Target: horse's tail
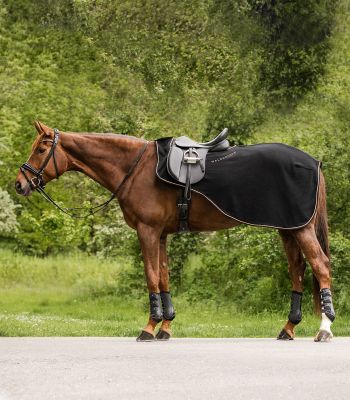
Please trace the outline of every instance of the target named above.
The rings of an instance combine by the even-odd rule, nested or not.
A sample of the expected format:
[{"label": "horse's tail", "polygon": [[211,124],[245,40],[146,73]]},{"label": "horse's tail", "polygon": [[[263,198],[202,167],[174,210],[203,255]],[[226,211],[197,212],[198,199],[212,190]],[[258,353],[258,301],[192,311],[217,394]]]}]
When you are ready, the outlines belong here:
[{"label": "horse's tail", "polygon": [[[330,259],[330,253],[328,235],[328,222],[327,213],[326,194],[325,181],[322,173],[320,170],[320,178],[318,194],[318,203],[316,215],[315,226],[316,235],[319,243],[325,255]],[[314,274],[313,277],[313,295],[316,313],[320,314],[321,310],[320,297],[320,288],[319,283]],[[326,265],[330,270],[331,275],[331,266],[329,261]]]}]

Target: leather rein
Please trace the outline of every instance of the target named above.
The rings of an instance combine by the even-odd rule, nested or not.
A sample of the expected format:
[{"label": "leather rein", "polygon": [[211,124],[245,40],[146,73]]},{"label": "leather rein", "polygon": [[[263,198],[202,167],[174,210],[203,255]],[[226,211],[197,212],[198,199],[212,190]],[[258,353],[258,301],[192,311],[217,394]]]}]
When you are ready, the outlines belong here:
[{"label": "leather rein", "polygon": [[[134,170],[140,161],[147,148],[149,142],[147,141],[137,156],[132,163],[129,169],[108,200],[96,206],[88,208],[81,207],[73,208],[62,208],[45,190],[45,185],[43,175],[48,164],[52,157],[54,165],[57,180],[59,177],[59,173],[55,156],[55,150],[57,146],[60,132],[55,127],[54,132],[54,139],[45,139],[41,142],[51,142],[52,144],[48,155],[39,169],[35,168],[27,162],[21,165],[20,170],[24,176],[32,190],[38,192],[50,203],[64,213],[73,218],[85,218],[98,212],[101,211],[108,206],[111,201],[115,198],[119,191],[127,180],[132,174]],[[69,212],[73,210],[84,210],[88,210],[87,213],[79,215]],[[30,172],[34,175],[31,179],[26,172]]]}]

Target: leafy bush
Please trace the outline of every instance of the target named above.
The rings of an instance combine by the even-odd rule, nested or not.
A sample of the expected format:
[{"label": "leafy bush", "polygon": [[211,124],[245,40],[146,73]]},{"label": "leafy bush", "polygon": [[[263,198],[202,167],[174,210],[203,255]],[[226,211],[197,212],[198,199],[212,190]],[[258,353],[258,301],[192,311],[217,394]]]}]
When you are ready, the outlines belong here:
[{"label": "leafy bush", "polygon": [[169,276],[170,277],[171,289],[174,292],[181,290],[182,284],[185,264],[187,261],[189,256],[195,254],[200,250],[203,243],[203,236],[200,234],[187,233],[185,234],[176,234],[172,236],[168,248]]},{"label": "leafy bush", "polygon": [[63,251],[74,251],[82,242],[87,240],[88,230],[88,226],[83,223],[72,219],[66,215],[58,212],[54,209],[42,211],[40,218],[35,217],[26,210],[22,212],[20,220],[21,222],[21,231],[17,234],[18,246],[19,249],[27,253],[42,256],[50,254],[57,254]]},{"label": "leafy bush", "polygon": [[333,288],[336,306],[339,313],[344,314],[348,314],[350,311],[350,242],[349,238],[344,236],[341,232],[336,232],[331,235],[330,245],[331,255],[331,260],[333,272]]},{"label": "leafy bush", "polygon": [[330,0],[313,0],[306,2],[302,0],[288,1],[260,0],[249,0],[253,14],[266,29],[263,43],[265,48],[264,61],[261,65],[261,82],[268,90],[270,100],[274,101],[278,100],[289,106],[297,101],[306,93],[315,87],[319,79],[323,75],[325,62],[329,47],[328,39],[334,25],[334,17],[337,9],[338,1]]},{"label": "leafy bush", "polygon": [[290,286],[288,279],[287,263],[282,250],[278,234],[272,230],[247,227],[239,227],[232,231],[219,232],[207,238],[205,248],[200,255],[200,262],[190,271],[186,273],[187,279],[186,285],[189,299],[210,300],[219,304],[232,303],[243,309],[258,311],[282,309],[287,306]]},{"label": "leafy bush", "polygon": [[14,234],[18,232],[18,224],[16,216],[16,210],[19,206],[14,204],[9,194],[5,191],[0,188],[0,237],[3,236],[3,237],[14,236]]},{"label": "leafy bush", "polygon": [[[205,240],[205,249],[199,253],[199,257],[186,264],[183,289],[189,301],[209,301],[221,305],[229,304],[234,305],[239,309],[252,312],[275,311],[288,311],[291,286],[288,270],[287,260],[278,234],[274,230],[248,227],[240,227],[228,232],[218,232]],[[338,232],[331,235],[330,239],[335,304],[339,312],[344,313],[349,311],[350,287],[350,241]],[[307,267],[305,282],[304,308],[310,311],[313,309],[312,300],[312,279],[311,268]]]}]

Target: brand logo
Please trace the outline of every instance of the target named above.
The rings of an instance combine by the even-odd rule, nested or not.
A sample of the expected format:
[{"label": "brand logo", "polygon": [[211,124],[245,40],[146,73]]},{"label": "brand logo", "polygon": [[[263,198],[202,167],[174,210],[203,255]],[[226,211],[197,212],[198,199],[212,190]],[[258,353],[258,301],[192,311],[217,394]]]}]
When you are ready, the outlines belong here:
[{"label": "brand logo", "polygon": [[226,155],[210,161],[212,163],[216,163],[228,158],[229,158],[235,155],[236,153],[236,151],[233,152]]}]

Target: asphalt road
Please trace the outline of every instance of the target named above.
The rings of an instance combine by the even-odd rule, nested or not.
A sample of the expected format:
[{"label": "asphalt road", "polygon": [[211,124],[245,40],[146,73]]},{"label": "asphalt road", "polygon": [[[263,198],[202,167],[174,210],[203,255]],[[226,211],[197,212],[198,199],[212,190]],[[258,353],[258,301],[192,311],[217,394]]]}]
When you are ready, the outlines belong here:
[{"label": "asphalt road", "polygon": [[242,399],[246,400],[275,399],[311,400],[334,399],[350,399],[350,338],[336,338],[330,343],[315,343],[310,339],[298,339],[287,343],[271,339],[173,339],[168,342],[138,343],[132,338],[0,338],[0,400],[22,400],[81,399],[88,400],[131,399],[163,399]]}]

